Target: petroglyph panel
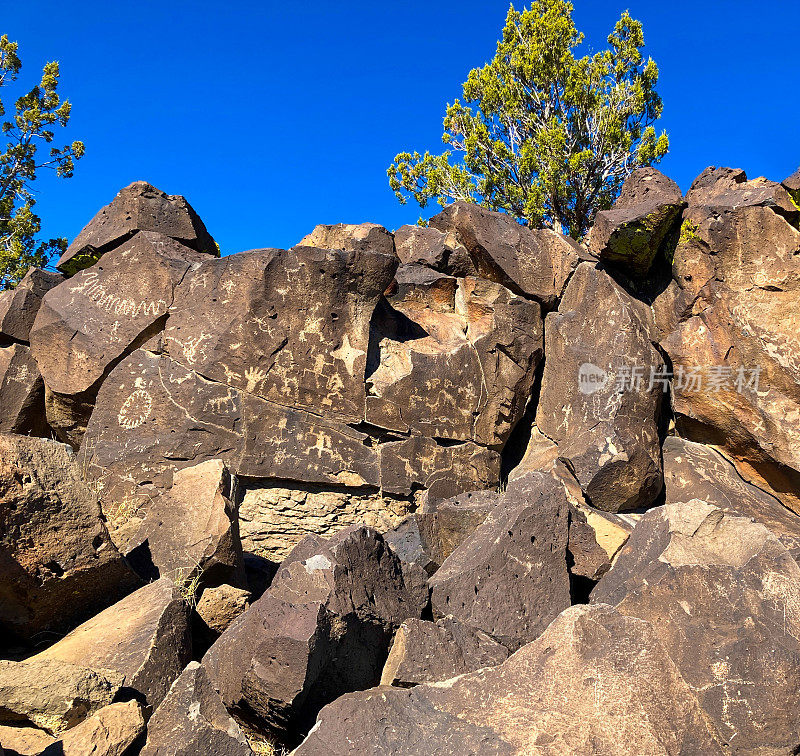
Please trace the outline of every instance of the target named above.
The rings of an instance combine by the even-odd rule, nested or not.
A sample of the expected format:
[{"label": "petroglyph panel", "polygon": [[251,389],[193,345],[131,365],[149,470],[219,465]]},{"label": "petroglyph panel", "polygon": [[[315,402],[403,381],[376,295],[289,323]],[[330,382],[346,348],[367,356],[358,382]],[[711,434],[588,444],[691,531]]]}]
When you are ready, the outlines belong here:
[{"label": "petroglyph panel", "polygon": [[329,536],[349,525],[363,523],[384,532],[391,529],[414,507],[408,500],[383,496],[375,489],[357,489],[313,487],[284,487],[284,483],[261,483],[242,486],[239,509],[241,538],[244,550],[263,556],[274,561],[281,561],[296,543],[309,534]]}]

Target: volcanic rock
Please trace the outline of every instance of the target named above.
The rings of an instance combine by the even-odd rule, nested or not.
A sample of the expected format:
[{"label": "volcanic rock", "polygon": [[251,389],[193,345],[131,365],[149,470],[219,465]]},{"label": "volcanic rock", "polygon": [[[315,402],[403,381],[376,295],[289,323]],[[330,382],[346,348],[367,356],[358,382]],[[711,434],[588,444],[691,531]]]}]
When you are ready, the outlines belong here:
[{"label": "volcanic rock", "polygon": [[63,278],[60,274],[43,270],[38,268],[31,268],[15,288],[0,293],[0,345],[9,340],[25,343],[29,342],[30,332],[44,295],[48,291],[62,282]]},{"label": "volcanic rock", "polygon": [[299,242],[298,247],[312,247],[333,250],[342,250],[346,252],[361,252],[369,250],[391,256],[395,255],[395,249],[392,235],[382,226],[373,223],[351,224],[340,223],[329,225],[318,224],[311,233],[306,236]]},{"label": "volcanic rock", "polygon": [[589,249],[603,261],[620,268],[633,279],[647,275],[661,244],[677,220],[683,206],[683,196],[677,184],[653,168],[645,167],[633,171],[625,181],[620,195],[611,210],[601,210],[596,216],[588,239]]},{"label": "volcanic rock", "polygon": [[39,436],[47,436],[49,427],[45,417],[44,386],[35,361],[31,355],[29,347],[16,342],[7,347],[0,347],[0,432]]},{"label": "volcanic rock", "polygon": [[135,588],[139,582],[110,540],[96,496],[81,478],[79,466],[69,448],[54,441],[10,435],[0,435],[0,576],[0,624],[9,641],[12,634],[25,641],[46,630],[65,631]]},{"label": "volcanic rock", "polygon": [[547,316],[545,327],[545,351],[547,355],[536,421],[538,428],[558,445],[559,458],[566,462],[579,482],[589,502],[598,509],[613,512],[635,509],[650,504],[663,488],[658,427],[663,390],[669,379],[663,359],[651,342],[654,335],[651,317],[646,307],[627,293],[604,271],[587,262],[578,267],[567,288],[558,311]]},{"label": "volcanic rock", "polygon": [[145,730],[145,722],[139,703],[135,701],[125,701],[111,704],[101,709],[73,728],[63,733],[57,742],[50,744],[40,755],[42,756],[124,756]]},{"label": "volcanic rock", "polygon": [[451,617],[444,617],[436,622],[414,619],[405,620],[398,630],[381,676],[381,685],[392,685],[396,687],[410,687],[422,683],[443,681],[481,668],[500,665],[508,656],[508,650],[484,633],[469,627]]},{"label": "volcanic rock", "polygon": [[218,257],[220,251],[200,219],[184,197],[177,195],[168,195],[144,181],[137,181],[122,189],[110,204],[103,208],[83,229],[60,258],[57,268],[69,276],[94,265],[101,256],[119,246],[139,232],[154,232],[170,238],[199,252]]}]

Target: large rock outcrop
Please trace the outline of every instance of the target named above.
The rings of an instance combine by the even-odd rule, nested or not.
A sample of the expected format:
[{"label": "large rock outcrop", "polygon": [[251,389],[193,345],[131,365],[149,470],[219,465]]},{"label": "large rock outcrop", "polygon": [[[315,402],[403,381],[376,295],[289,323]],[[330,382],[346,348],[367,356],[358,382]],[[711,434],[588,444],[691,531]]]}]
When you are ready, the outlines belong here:
[{"label": "large rock outcrop", "polygon": [[112,543],[102,517],[97,497],[81,478],[79,464],[68,446],[44,439],[0,434],[0,596],[0,621],[4,646],[14,638],[26,642],[43,631],[66,631],[135,588],[140,582]]}]

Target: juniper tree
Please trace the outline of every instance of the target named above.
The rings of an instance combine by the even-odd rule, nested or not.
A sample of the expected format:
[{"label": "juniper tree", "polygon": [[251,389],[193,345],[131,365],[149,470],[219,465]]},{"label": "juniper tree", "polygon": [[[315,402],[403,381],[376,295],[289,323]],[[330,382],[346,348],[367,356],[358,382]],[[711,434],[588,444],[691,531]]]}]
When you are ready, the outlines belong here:
[{"label": "juniper tree", "polygon": [[[42,221],[34,211],[35,200],[32,186],[41,168],[53,169],[59,177],[70,178],[73,174],[74,162],[84,154],[84,144],[78,140],[62,147],[50,147],[44,156],[38,150],[52,143],[55,137],[54,128],[66,126],[70,119],[71,105],[58,94],[59,65],[56,61],[44,65],[40,83],[14,101],[9,118],[1,122],[0,163],[0,290],[11,287],[25,274],[30,266],[44,266],[54,254],[66,248],[66,239],[37,240]],[[18,44],[4,35],[0,39],[0,91],[17,80],[22,65],[18,52]],[[0,119],[8,113],[0,96]]]},{"label": "juniper tree", "polygon": [[659,71],[653,59],[643,59],[644,36],[641,23],[624,12],[608,38],[609,49],[577,59],[575,51],[585,38],[576,28],[572,17],[573,5],[565,0],[536,0],[527,11],[509,10],[495,57],[481,68],[472,69],[463,87],[463,102],[457,99],[445,112],[443,141],[449,146],[442,154],[400,152],[388,170],[390,184],[402,204],[411,196],[423,207],[433,198],[443,205],[456,200],[467,200],[514,215],[523,224],[556,228],[579,238],[587,231],[597,210],[609,207],[619,192],[623,180],[633,169],[657,163],[668,151],[668,135],[657,135],[653,124],[662,114],[662,102],[655,89]]}]

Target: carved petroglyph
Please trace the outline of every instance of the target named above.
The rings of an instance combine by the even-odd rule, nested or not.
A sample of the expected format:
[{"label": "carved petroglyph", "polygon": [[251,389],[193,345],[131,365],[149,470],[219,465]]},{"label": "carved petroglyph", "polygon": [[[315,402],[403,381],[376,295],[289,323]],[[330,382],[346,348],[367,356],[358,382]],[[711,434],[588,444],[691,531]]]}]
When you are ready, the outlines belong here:
[{"label": "carved petroglyph", "polygon": [[141,300],[137,302],[133,299],[121,297],[113,292],[109,292],[104,284],[99,282],[99,273],[92,271],[84,272],[82,282],[69,288],[73,294],[80,293],[95,304],[98,308],[115,315],[132,319],[142,316],[153,318],[159,317],[167,312],[169,305],[164,299],[152,300]]},{"label": "carved petroglyph", "polygon": [[127,430],[132,430],[142,425],[147,419],[151,412],[153,404],[153,400],[151,394],[143,388],[137,388],[123,403],[118,415],[118,422],[120,426]]}]

